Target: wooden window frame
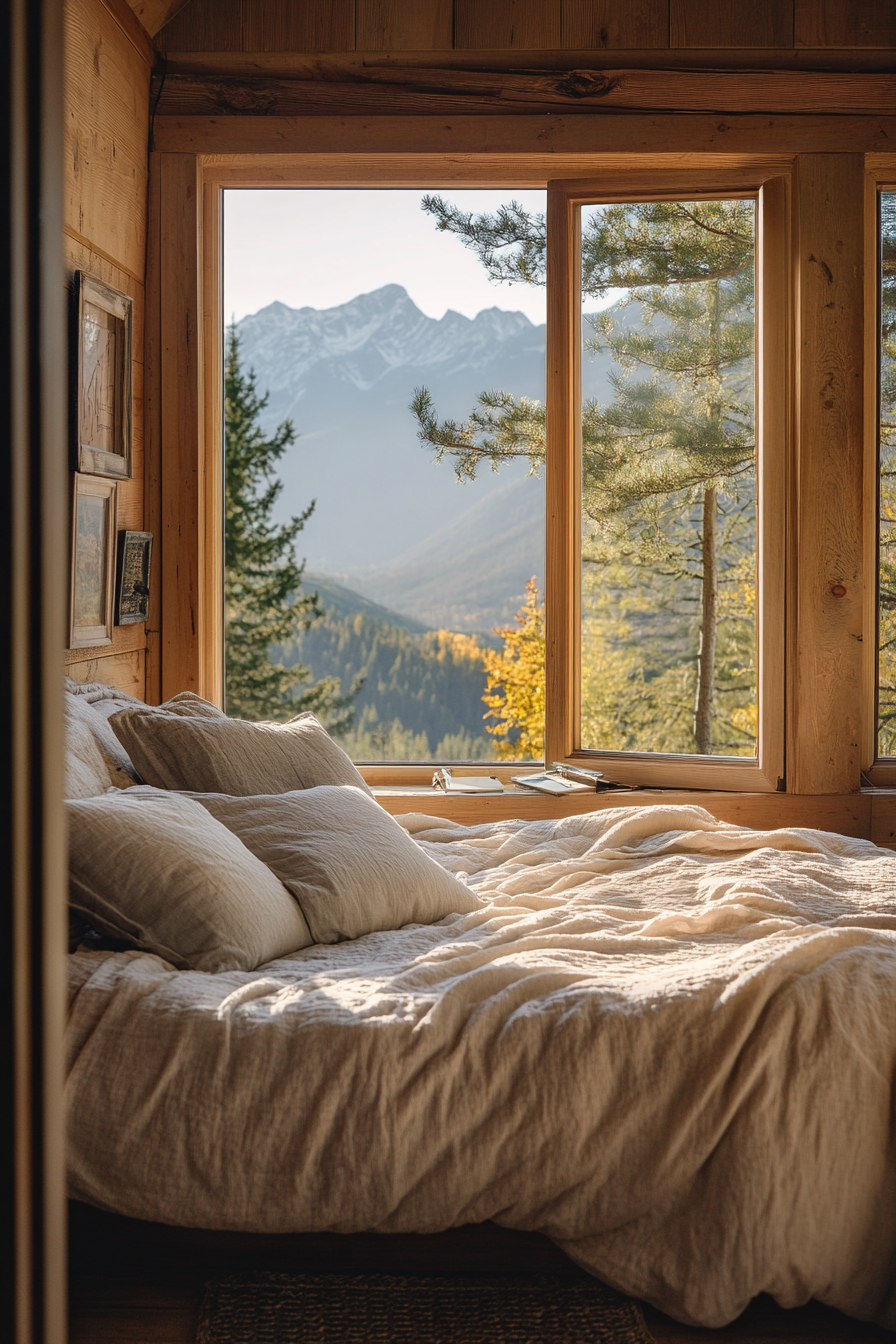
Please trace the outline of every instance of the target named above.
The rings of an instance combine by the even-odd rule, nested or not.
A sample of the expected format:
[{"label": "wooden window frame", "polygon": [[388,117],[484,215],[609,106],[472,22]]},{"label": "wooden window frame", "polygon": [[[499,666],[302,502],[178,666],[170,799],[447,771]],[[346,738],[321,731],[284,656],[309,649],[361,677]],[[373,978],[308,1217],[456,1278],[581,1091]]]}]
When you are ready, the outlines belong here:
[{"label": "wooden window frame", "polygon": [[[186,688],[220,701],[223,680],[223,558],[218,520],[222,501],[221,193],[227,187],[546,187],[549,181],[615,183],[619,194],[677,194],[704,174],[706,191],[763,190],[776,178],[790,197],[789,245],[778,259],[791,318],[774,326],[783,376],[779,394],[790,444],[781,496],[786,518],[780,587],[784,595],[783,694],[777,702],[783,726],[786,792],[842,800],[859,792],[868,759],[868,661],[875,628],[867,584],[873,565],[860,494],[868,495],[867,409],[860,400],[867,333],[863,246],[867,247],[866,171],[894,175],[894,159],[856,144],[854,129],[826,121],[823,140],[780,153],[756,139],[755,153],[671,152],[653,153],[545,152],[521,117],[501,124],[501,145],[444,153],[439,119],[400,118],[377,125],[369,150],[359,150],[351,118],[335,127],[296,123],[302,138],[323,140],[313,151],[282,152],[283,125],[266,126],[247,144],[242,127],[170,123],[157,138],[164,147],[152,156],[150,212],[147,427],[149,528],[159,539],[155,590],[161,594],[161,631],[148,631],[148,698],[154,701]],[[704,758],[675,781],[681,788],[762,793],[777,785],[777,760],[760,758],[759,764],[736,760],[733,766]],[[432,766],[381,764],[362,771],[374,785],[427,785]],[[829,410],[818,398],[835,358],[835,376],[845,360],[850,369]],[[570,663],[549,657],[549,695],[570,676]],[[549,729],[548,754],[569,757],[570,738]],[[505,142],[518,135],[518,153]]]},{"label": "wooden window frame", "polygon": [[878,620],[878,565],[879,413],[879,196],[884,191],[896,191],[896,165],[871,162],[866,166],[865,195],[865,289],[866,293],[865,402],[865,493],[863,510],[867,564],[865,624],[872,632],[863,669],[863,774],[871,786],[896,789],[896,758],[877,756]]}]

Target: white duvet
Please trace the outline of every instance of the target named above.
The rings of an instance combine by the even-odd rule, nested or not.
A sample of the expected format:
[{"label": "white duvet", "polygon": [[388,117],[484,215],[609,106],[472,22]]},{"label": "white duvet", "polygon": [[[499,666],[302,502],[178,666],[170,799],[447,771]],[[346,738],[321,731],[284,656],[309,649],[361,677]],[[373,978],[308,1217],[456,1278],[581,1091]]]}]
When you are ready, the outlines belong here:
[{"label": "white duvet", "polygon": [[146,953],[78,953],[73,958],[68,1043],[69,1165],[73,1196],[139,1218],[205,1227],[264,1231],[432,1231],[483,1220],[547,1233],[577,1262],[608,1282],[688,1322],[714,1326],[732,1319],[761,1290],[790,1307],[814,1296],[849,1313],[896,1328],[896,1162],[894,1158],[894,1067],[896,1063],[896,856],[866,842],[809,830],[751,831],[716,822],[699,807],[617,809],[555,822],[507,822],[468,828],[414,814],[402,822],[440,863],[466,877],[484,903],[472,914],[301,952],[251,973],[182,973]]}]

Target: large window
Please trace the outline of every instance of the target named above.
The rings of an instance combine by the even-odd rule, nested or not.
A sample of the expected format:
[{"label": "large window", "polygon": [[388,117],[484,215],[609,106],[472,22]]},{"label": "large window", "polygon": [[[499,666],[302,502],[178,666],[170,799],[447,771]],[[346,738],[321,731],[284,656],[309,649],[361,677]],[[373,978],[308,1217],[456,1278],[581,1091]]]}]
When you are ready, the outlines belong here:
[{"label": "large window", "polygon": [[[521,219],[544,223],[544,190],[303,190],[230,190],[224,193],[224,247],[226,510],[225,702],[230,713],[249,718],[286,717],[302,708],[317,712],[357,762],[540,759],[543,753],[543,638],[525,664],[503,657],[521,627],[518,612],[543,607],[545,543],[543,445],[539,463],[509,459],[498,472],[463,470],[454,442],[485,399],[506,392],[544,410],[545,284],[491,277],[474,252],[441,224],[495,218],[512,201]],[[531,725],[507,702],[498,667],[529,679],[538,710]],[[451,427],[444,441],[426,439],[434,423]]]},{"label": "large window", "polygon": [[[682,192],[664,196],[615,193],[601,184],[552,184],[549,238],[549,368],[553,371],[548,393],[549,516],[555,521],[548,547],[547,621],[556,664],[548,682],[549,753],[591,761],[629,782],[774,789],[783,777],[783,551],[786,414],[781,362],[787,358],[785,188],[779,179],[749,189]],[[612,308],[594,311],[610,289],[618,296]]]},{"label": "large window", "polygon": [[[296,539],[307,566],[302,581],[326,613],[272,648],[276,659],[308,669],[312,687],[331,679],[330,712],[346,745],[358,761],[572,757],[606,760],[608,773],[646,783],[698,781],[721,787],[776,788],[783,773],[782,689],[784,413],[767,368],[786,348],[783,187],[779,179],[706,192],[695,177],[692,192],[642,197],[555,183],[549,223],[541,192],[227,192],[225,311],[238,317],[227,346],[270,399],[259,411],[259,426],[272,437],[289,418],[299,437],[284,442],[276,511],[281,527],[315,503]],[[494,303],[487,309],[463,295],[462,261]],[[270,277],[252,298],[245,280],[261,256]],[[430,237],[419,236],[397,217],[421,207]],[[548,309],[549,388],[543,385],[545,297]],[[542,482],[546,466],[551,500],[545,538]],[[278,224],[288,252],[277,258]],[[293,692],[302,707],[308,679]],[[504,739],[493,730],[511,718]]]}]

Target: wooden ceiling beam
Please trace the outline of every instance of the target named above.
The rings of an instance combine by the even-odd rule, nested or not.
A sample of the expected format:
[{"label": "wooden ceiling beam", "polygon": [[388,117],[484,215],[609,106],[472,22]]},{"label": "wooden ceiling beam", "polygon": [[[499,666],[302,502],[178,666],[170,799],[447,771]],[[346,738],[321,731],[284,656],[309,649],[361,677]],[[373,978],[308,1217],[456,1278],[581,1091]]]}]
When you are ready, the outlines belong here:
[{"label": "wooden ceiling beam", "polygon": [[530,113],[536,111],[596,111],[842,115],[896,115],[896,82],[888,75],[815,72],[580,70],[568,72],[488,72],[445,69],[371,68],[355,72],[352,81],[328,78],[288,80],[267,75],[241,76],[167,72],[157,107],[158,116],[251,115],[255,116],[449,114]]},{"label": "wooden ceiling beam", "polygon": [[369,70],[449,69],[453,71],[516,71],[629,70],[820,71],[892,73],[893,50],[856,48],[831,50],[783,49],[619,50],[490,51],[402,51],[310,52],[167,51],[169,71],[182,73],[315,79],[326,78],[349,80]]},{"label": "wooden ceiling beam", "polygon": [[155,121],[155,146],[161,151],[210,155],[252,155],[354,153],[359,160],[370,154],[515,155],[613,152],[618,154],[695,153],[743,155],[856,152],[878,152],[896,143],[896,118],[866,116],[703,114],[616,114],[462,115],[446,120],[444,116],[229,116],[197,117],[158,116]]}]

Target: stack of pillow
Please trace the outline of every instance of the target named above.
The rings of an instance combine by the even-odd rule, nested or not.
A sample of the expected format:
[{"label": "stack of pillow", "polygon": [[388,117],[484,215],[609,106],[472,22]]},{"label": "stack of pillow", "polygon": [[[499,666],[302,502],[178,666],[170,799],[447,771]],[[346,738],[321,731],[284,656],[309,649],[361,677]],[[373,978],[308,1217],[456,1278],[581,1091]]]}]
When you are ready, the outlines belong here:
[{"label": "stack of pillow", "polygon": [[311,713],[282,724],[236,721],[202,698],[186,692],[157,708],[98,689],[71,686],[66,698],[68,741],[67,791],[70,828],[70,904],[76,915],[91,927],[125,945],[158,954],[175,967],[209,972],[248,970],[316,943],[331,943],[413,923],[431,923],[480,905],[468,887],[433,861],[377,803],[353,763]]}]

